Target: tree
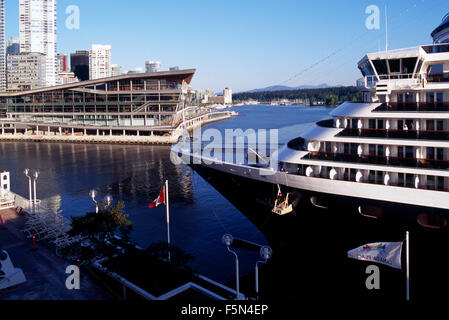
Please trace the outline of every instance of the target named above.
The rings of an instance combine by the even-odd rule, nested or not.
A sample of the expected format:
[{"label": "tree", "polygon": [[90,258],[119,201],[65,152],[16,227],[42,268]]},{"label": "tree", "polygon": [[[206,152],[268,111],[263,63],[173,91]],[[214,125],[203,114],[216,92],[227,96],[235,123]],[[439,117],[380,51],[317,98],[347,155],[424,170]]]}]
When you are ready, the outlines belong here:
[{"label": "tree", "polygon": [[94,212],[88,213],[82,217],[72,217],[72,229],[69,234],[73,236],[78,235],[82,235],[88,237],[93,242],[99,244],[104,244],[106,239],[112,236],[117,229],[120,228],[122,234],[129,234],[132,228],[132,223],[127,220],[128,216],[124,214],[124,202],[120,202],[115,206],[108,206],[105,201],[101,201],[98,214]]}]

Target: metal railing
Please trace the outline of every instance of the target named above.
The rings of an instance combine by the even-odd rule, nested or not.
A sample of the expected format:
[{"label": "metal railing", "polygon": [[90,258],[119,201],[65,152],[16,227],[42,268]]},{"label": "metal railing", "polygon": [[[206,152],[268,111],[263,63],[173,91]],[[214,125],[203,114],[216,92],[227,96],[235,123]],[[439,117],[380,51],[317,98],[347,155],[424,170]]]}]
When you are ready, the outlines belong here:
[{"label": "metal railing", "polygon": [[358,137],[377,138],[400,139],[425,140],[449,140],[449,131],[437,131],[427,130],[423,131],[411,130],[398,130],[376,129],[353,129],[349,128],[344,130],[336,136],[343,137]]},{"label": "metal railing", "polygon": [[304,160],[314,160],[327,161],[340,162],[355,163],[371,165],[377,165],[401,167],[432,169],[449,169],[449,161],[443,160],[420,159],[404,157],[391,157],[372,155],[362,155],[346,153],[311,152],[302,158]]},{"label": "metal railing", "polygon": [[388,103],[384,103],[372,112],[383,112],[387,111],[398,112],[396,111],[405,112],[444,112],[449,111],[449,102],[392,102]]}]

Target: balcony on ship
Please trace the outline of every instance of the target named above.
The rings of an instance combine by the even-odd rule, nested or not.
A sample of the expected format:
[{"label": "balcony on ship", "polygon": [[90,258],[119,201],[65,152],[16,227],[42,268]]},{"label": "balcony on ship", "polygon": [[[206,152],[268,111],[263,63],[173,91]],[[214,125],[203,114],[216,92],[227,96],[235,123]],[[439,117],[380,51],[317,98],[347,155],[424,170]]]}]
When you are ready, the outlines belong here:
[{"label": "balcony on ship", "polygon": [[372,111],[377,112],[444,112],[449,111],[449,102],[388,102],[390,103],[385,103],[380,106]]},{"label": "balcony on ship", "polygon": [[449,131],[438,131],[426,130],[422,131],[412,130],[404,130],[370,129],[353,129],[349,128],[344,130],[337,135],[340,137],[351,137],[374,138],[401,139],[422,140],[449,140]]},{"label": "balcony on ship", "polygon": [[316,152],[315,152],[312,152],[303,157],[303,160],[308,160],[327,161],[338,162],[355,163],[373,165],[379,165],[399,167],[403,167],[427,169],[440,169],[442,170],[449,169],[449,161],[445,160],[423,159],[418,159],[411,157],[390,157],[375,155],[362,155],[347,153]]}]

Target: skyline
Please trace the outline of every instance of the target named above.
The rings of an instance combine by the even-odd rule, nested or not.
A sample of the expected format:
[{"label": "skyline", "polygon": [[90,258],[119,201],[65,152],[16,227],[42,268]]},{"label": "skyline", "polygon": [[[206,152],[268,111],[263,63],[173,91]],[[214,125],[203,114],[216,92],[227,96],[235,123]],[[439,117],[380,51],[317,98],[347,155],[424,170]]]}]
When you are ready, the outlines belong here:
[{"label": "skyline", "polygon": [[[187,5],[181,2],[168,5],[159,1],[145,2],[134,0],[137,6],[122,7],[115,3],[104,6],[100,0],[90,2],[69,0],[58,0],[57,4],[58,52],[68,54],[81,50],[89,50],[93,43],[108,44],[112,46],[112,63],[120,65],[124,71],[144,67],[147,60],[161,61],[163,71],[175,65],[183,69],[196,68],[197,72],[191,87],[197,89],[211,89],[217,92],[228,86],[237,92],[277,85],[293,86],[326,84],[333,85],[353,85],[361,76],[356,64],[366,53],[385,49],[385,33],[384,8],[387,1],[348,1],[343,5],[329,1],[322,1],[311,3],[304,1],[285,1],[276,4],[266,1],[247,1],[243,3],[232,1],[221,3],[193,1]],[[419,0],[388,3],[389,31],[389,48],[394,49],[431,43],[430,34],[449,10],[446,0]],[[6,39],[19,36],[19,3],[5,0]],[[364,12],[369,5],[376,5],[381,9],[380,30],[369,30],[364,26],[368,15]],[[66,7],[76,5],[80,10],[80,30],[68,30],[65,25],[67,16]]]}]

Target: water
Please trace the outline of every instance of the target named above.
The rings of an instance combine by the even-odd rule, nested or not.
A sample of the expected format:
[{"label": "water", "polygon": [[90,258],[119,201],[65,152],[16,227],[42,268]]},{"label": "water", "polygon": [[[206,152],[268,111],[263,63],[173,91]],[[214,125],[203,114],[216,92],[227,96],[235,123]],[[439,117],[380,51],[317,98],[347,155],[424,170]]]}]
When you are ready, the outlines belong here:
[{"label": "water", "polygon": [[[264,245],[267,244],[265,237],[247,218],[190,168],[184,165],[177,166],[171,163],[169,148],[161,146],[139,146],[18,143],[0,142],[0,170],[11,171],[12,190],[26,198],[28,194],[28,181],[23,172],[25,168],[38,169],[41,173],[38,182],[38,198],[42,199],[44,206],[68,216],[79,216],[94,210],[93,202],[88,195],[91,189],[99,190],[99,198],[111,193],[115,201],[124,201],[126,206],[125,210],[134,226],[132,238],[145,248],[153,242],[166,241],[165,210],[163,206],[151,210],[147,207],[157,196],[166,178],[170,183],[171,217],[171,238],[173,243],[196,258],[191,265],[195,270],[217,281],[228,282],[233,279],[234,261],[221,242],[221,237],[226,233],[230,233],[236,237]],[[315,122],[328,117],[331,109],[324,107],[276,107],[260,105],[235,108],[242,116],[206,126],[223,131],[227,129],[279,129],[279,143],[284,144],[298,136]],[[245,251],[239,254],[242,276],[253,271],[259,254]]]}]

